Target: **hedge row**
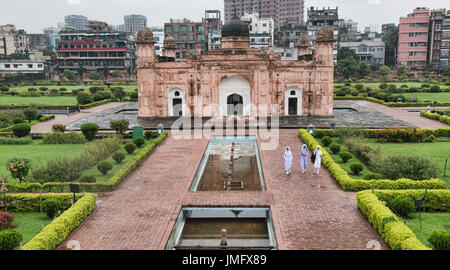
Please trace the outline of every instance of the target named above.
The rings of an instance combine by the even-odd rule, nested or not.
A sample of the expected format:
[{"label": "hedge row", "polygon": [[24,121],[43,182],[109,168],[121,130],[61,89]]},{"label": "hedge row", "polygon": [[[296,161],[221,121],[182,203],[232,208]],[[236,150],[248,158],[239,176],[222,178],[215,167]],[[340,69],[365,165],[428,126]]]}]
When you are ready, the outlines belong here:
[{"label": "hedge row", "polygon": [[[40,119],[40,123],[45,122],[50,120],[55,119],[55,115],[46,115],[48,116],[44,116]],[[1,135],[1,134],[6,133],[11,133],[12,135],[13,126],[13,125],[6,128],[0,129],[0,137]]]},{"label": "hedge row", "polygon": [[[445,189],[447,184],[443,181],[438,179],[419,181],[409,179],[389,180],[360,180],[351,178],[344,169],[342,169],[340,165],[336,163],[328,152],[322,147],[322,164],[325,166],[336,181],[344,191],[360,191],[370,189],[391,189],[395,190],[406,189]],[[301,129],[299,131],[299,135],[302,141],[311,149],[315,149],[319,144],[310,134],[307,130]]]},{"label": "hedge row", "polygon": [[[71,201],[73,198],[73,194],[49,193],[44,194],[7,194],[7,200],[8,212],[40,212],[40,206],[41,202],[47,199],[53,199],[57,200],[61,203],[61,207],[65,209],[69,209],[71,205]],[[0,195],[0,209],[5,209],[4,200],[4,195]],[[76,194],[76,199],[80,199],[84,195],[80,194]]]},{"label": "hedge row", "polygon": [[[168,135],[168,132],[164,132],[150,144],[146,146],[134,157],[113,175],[108,181],[100,183],[75,183],[80,185],[80,190],[86,192],[111,192],[137,167],[165,140]],[[10,192],[70,192],[70,183],[59,183],[49,182],[44,184],[36,183],[8,184],[8,188]]]},{"label": "hedge row", "polygon": [[56,218],[49,224],[38,234],[22,247],[22,250],[53,250],[66,239],[69,234],[82,223],[85,218],[95,209],[96,205],[97,195],[93,194],[84,194],[77,202],[60,216]]},{"label": "hedge row", "polygon": [[112,102],[112,99],[107,99],[103,100],[79,106],[81,110],[82,109],[88,109],[98,106],[106,104]]},{"label": "hedge row", "polygon": [[[434,106],[434,102],[400,102],[402,103],[394,102],[387,102],[371,97],[366,97],[356,96],[358,97],[350,96],[341,97],[339,96],[334,96],[334,100],[364,100],[380,104],[391,107],[419,107]],[[437,103],[436,107],[441,107],[450,106],[450,102],[440,102],[442,103]]]},{"label": "hedge row", "polygon": [[[422,199],[426,190],[404,190],[400,191],[384,190],[375,190],[373,191],[367,190],[357,193],[357,203],[358,207],[364,215],[390,247],[395,250],[431,250],[420,242],[412,230],[407,227],[399,217],[398,217],[386,206],[385,201],[389,201],[398,196],[405,196],[416,199]],[[426,208],[430,210],[449,210],[450,190],[427,190]]]},{"label": "hedge row", "polygon": [[[426,134],[433,135],[437,137],[450,137],[450,128],[441,128],[436,130],[428,129],[417,129],[417,131],[422,131],[426,133]],[[368,138],[376,138],[376,134],[378,130],[386,130],[384,129],[361,129],[363,132],[365,137]],[[317,129],[314,131],[320,131],[324,132],[324,136],[336,137],[336,134],[334,129]]]},{"label": "hedge row", "polygon": [[437,114],[439,113],[432,113],[425,110],[424,110],[420,112],[421,116],[426,118],[439,121],[445,124],[450,125],[450,116],[442,115]]}]

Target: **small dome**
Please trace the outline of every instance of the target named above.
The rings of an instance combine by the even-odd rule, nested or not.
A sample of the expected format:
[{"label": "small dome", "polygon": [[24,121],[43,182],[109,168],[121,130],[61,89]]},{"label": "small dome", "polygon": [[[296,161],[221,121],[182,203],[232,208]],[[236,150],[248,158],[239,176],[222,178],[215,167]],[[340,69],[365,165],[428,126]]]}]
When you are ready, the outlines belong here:
[{"label": "small dome", "polygon": [[231,21],[228,22],[223,26],[222,31],[222,37],[249,37],[250,35],[249,31],[249,27],[247,23],[241,20],[236,16],[234,16]]},{"label": "small dome", "polygon": [[176,42],[174,38],[170,35],[168,35],[166,39],[165,37],[164,44],[164,48],[167,49],[176,49]]},{"label": "small dome", "polygon": [[153,33],[149,28],[145,27],[138,32],[137,37],[137,42],[140,43],[155,43],[154,40]]},{"label": "small dome", "polygon": [[334,33],[333,28],[327,25],[321,27],[317,32],[316,38],[318,42],[333,42],[334,40]]},{"label": "small dome", "polygon": [[310,47],[311,45],[311,41],[309,37],[305,34],[303,34],[299,39],[297,45],[299,47]]}]

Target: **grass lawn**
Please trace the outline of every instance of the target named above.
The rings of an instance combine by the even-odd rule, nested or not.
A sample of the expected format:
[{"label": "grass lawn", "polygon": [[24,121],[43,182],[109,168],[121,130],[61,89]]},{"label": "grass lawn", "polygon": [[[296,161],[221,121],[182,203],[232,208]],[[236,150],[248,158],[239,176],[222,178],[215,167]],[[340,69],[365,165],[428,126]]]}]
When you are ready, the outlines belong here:
[{"label": "grass lawn", "polygon": [[[95,176],[96,180],[96,182],[105,182],[109,180],[119,169],[129,161],[135,157],[144,147],[153,141],[153,139],[149,139],[151,140],[146,140],[146,143],[142,146],[141,147],[136,149],[132,154],[129,154],[124,150],[123,145],[119,151],[123,151],[126,155],[125,159],[123,160],[121,164],[117,164],[116,161],[113,160],[111,156],[107,159],[105,159],[113,164],[113,168],[106,174],[108,175],[103,175],[97,168],[97,166],[85,171],[82,176],[85,175],[90,175]],[[133,140],[129,140],[130,143]]]},{"label": "grass lawn", "polygon": [[450,92],[443,92],[439,93],[404,93],[400,94],[403,95],[408,98],[412,97],[416,97],[418,101],[429,101],[446,102],[450,102]]},{"label": "grass lawn", "polygon": [[[375,148],[379,146],[383,155],[389,155],[401,153],[404,154],[413,154],[422,155],[429,158],[438,166],[439,170],[439,178],[447,183],[447,187],[450,187],[450,141],[446,138],[439,138],[438,142],[432,143],[377,143],[376,139],[368,139],[368,143]],[[449,160],[448,162],[446,176],[443,176],[445,162],[448,157]]]},{"label": "grass lawn", "polygon": [[18,231],[22,234],[23,238],[23,245],[24,245],[40,232],[43,224],[44,226],[48,225],[51,221],[45,213],[27,213],[29,212],[19,213],[13,212],[9,214],[13,214],[14,218],[12,225],[16,228],[13,229]]},{"label": "grass lawn", "polygon": [[75,96],[55,96],[57,97],[49,96],[31,97],[9,96],[0,96],[0,105],[19,105],[40,104],[62,106],[72,106],[77,104],[77,100]]},{"label": "grass lawn", "polygon": [[[389,84],[393,84],[397,86],[397,88],[399,88],[403,85],[408,85],[409,89],[411,87],[415,87],[419,88],[421,87],[423,83],[413,82],[408,82],[404,83],[386,83]],[[364,87],[378,88],[381,83],[363,83]],[[449,87],[444,84],[440,84],[438,85],[442,88],[446,88]],[[342,83],[338,83],[334,86],[340,85],[344,86],[346,84]],[[357,83],[352,83],[353,88]],[[432,85],[434,84],[430,84],[428,85]]]},{"label": "grass lawn", "polygon": [[[49,160],[53,159],[57,157],[68,156],[74,156],[80,153],[83,145],[74,145],[70,144],[66,145],[48,145],[42,144],[42,140],[33,140],[32,144],[26,145],[0,145],[1,150],[0,153],[0,175],[4,176],[8,176],[8,183],[18,183],[19,181],[10,177],[10,173],[6,169],[7,161],[11,158],[19,157],[23,157],[31,159],[32,166],[40,161],[45,164]],[[31,173],[27,176],[30,177]]]},{"label": "grass lawn", "polygon": [[[52,89],[56,89],[58,90],[61,88],[66,88],[68,92],[69,92],[75,89],[84,89],[89,92],[89,88],[97,85],[87,85],[79,84],[81,85],[71,86],[59,86],[55,85],[43,86],[24,86],[12,87],[11,86],[10,91],[23,92],[28,92],[29,87],[30,88],[34,88],[39,90],[40,87],[46,87],[48,88],[47,92],[48,92]],[[122,87],[125,91],[129,91],[137,89],[137,84],[133,84],[135,85],[113,85],[109,87]],[[98,85],[100,87],[105,87],[106,91],[108,89],[107,86],[102,85]]]},{"label": "grass lawn", "polygon": [[425,213],[421,212],[422,224],[422,229],[420,228],[420,224],[419,213],[413,213],[411,216],[414,218],[406,220],[406,225],[413,231],[421,242],[427,246],[432,247],[430,243],[426,239],[435,231],[445,231],[446,227],[450,227],[450,213]]}]

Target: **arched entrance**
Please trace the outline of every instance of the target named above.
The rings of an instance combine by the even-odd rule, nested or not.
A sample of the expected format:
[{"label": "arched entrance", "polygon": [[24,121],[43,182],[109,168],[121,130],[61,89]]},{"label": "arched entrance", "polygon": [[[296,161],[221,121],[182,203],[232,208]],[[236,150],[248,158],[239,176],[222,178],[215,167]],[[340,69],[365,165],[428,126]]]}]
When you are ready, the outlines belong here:
[{"label": "arched entrance", "polygon": [[239,115],[240,116],[250,116],[251,101],[250,88],[250,83],[241,77],[237,76],[233,76],[225,79],[221,82],[219,86],[220,100],[220,115],[223,116]]},{"label": "arched entrance", "polygon": [[185,95],[184,91],[178,88],[174,88],[170,90],[169,89],[168,98],[168,115],[171,117],[180,117],[185,115]]},{"label": "arched entrance", "polygon": [[243,98],[241,95],[235,94],[231,94],[233,95],[229,95],[227,99],[227,115],[234,115],[243,116]]},{"label": "arched entrance", "polygon": [[285,107],[284,111],[286,116],[301,116],[302,114],[302,93],[300,89],[296,87],[291,87],[286,90],[285,95]]}]

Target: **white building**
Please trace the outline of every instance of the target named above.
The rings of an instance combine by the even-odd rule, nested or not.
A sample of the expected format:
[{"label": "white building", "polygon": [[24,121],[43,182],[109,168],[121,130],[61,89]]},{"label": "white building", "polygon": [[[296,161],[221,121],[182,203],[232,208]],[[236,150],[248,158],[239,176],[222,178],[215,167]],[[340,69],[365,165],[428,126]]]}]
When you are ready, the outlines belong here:
[{"label": "white building", "polygon": [[260,18],[258,13],[245,13],[241,20],[245,21],[249,23],[250,37],[250,48],[264,49],[267,51],[269,47],[269,43],[273,45],[274,41],[274,20],[270,18],[266,19]]},{"label": "white building", "polygon": [[161,56],[162,56],[162,51],[164,44],[164,33],[163,29],[152,29],[153,35],[154,35],[155,45],[156,55]]},{"label": "white building", "polygon": [[84,16],[80,15],[67,15],[69,16],[65,16],[65,25],[70,27],[74,27],[76,31],[77,30],[80,31],[87,30],[88,28],[89,23],[88,22],[88,18]]},{"label": "white building", "polygon": [[380,40],[371,41],[373,40],[366,40],[359,42],[340,42],[340,48],[348,48],[352,50],[356,53],[357,58],[355,59],[358,61],[363,61],[369,64],[377,63],[381,65],[385,65],[385,43]]},{"label": "white building", "polygon": [[36,73],[34,74],[40,73],[44,73],[44,63],[43,61],[35,60],[0,60],[0,73],[4,74],[7,73],[15,73],[20,72],[25,74]]},{"label": "white building", "polygon": [[145,16],[141,15],[131,14],[133,15],[128,15],[124,16],[124,28],[125,32],[135,33],[135,34],[140,30],[145,27],[147,27],[147,19]]}]

